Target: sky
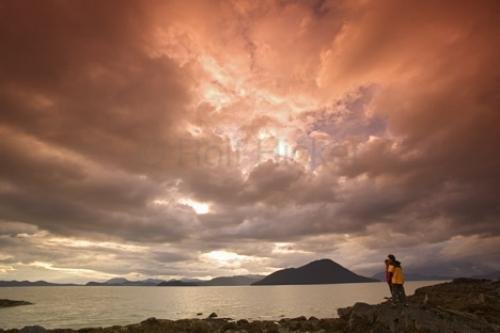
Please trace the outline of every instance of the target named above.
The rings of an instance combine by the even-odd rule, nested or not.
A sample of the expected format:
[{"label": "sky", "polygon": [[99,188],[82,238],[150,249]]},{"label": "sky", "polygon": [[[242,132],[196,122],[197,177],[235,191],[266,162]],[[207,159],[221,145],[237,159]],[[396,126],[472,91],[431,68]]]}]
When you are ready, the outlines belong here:
[{"label": "sky", "polygon": [[299,266],[315,259],[329,258],[360,274],[371,275],[383,270],[383,261],[390,252],[402,260],[405,269],[430,274],[472,275],[500,269],[500,71],[498,65],[500,46],[499,1],[477,1],[325,0],[86,1],[3,1],[0,6],[0,280],[99,281],[118,276],[136,280],[146,278],[207,278],[224,275],[265,274],[281,268]]}]

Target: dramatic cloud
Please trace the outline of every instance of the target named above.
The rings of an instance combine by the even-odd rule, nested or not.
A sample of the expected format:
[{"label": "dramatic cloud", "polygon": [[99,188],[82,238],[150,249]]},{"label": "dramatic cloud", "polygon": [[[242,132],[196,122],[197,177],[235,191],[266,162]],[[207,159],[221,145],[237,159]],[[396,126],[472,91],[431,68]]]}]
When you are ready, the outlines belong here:
[{"label": "dramatic cloud", "polygon": [[0,3],[0,137],[0,279],[45,279],[61,281],[83,281],[113,277],[199,277],[266,272],[326,256],[367,275],[379,271],[381,261],[389,251],[398,254],[410,269],[443,274],[473,274],[499,269],[500,189],[500,72],[497,68],[500,40],[497,1],[458,1],[453,6],[429,1],[273,1],[83,1],[67,2],[7,1]]}]

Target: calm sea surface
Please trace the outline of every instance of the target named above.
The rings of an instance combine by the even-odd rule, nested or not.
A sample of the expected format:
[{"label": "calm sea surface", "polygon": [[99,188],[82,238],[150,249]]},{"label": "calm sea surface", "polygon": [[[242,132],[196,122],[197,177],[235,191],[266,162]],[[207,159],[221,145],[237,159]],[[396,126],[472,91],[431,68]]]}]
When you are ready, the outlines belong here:
[{"label": "calm sea surface", "polygon": [[[197,317],[197,313],[202,312],[204,317],[214,311],[221,317],[256,319],[277,319],[283,316],[290,317],[300,316],[335,317],[337,308],[351,305],[355,302],[378,303],[389,293],[386,283],[365,283],[356,284],[289,286],[249,286],[227,287],[34,287],[0,288],[0,298],[29,301],[36,304],[32,305],[0,309],[0,329],[19,328],[29,325],[39,325],[49,328],[76,328],[130,324],[139,322],[150,317],[173,319]],[[406,286],[407,294],[412,294],[416,288],[440,282],[408,282]]]}]

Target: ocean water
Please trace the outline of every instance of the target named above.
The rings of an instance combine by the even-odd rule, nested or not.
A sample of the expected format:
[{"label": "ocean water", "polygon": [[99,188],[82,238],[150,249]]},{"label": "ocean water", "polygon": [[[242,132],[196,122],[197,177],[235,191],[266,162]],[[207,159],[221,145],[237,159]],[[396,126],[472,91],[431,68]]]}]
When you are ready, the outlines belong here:
[{"label": "ocean water", "polygon": [[[5,308],[0,308],[0,329],[19,328],[29,325],[39,325],[49,328],[79,328],[130,324],[139,322],[150,317],[170,319],[191,318],[204,318],[214,311],[221,317],[228,317],[236,319],[278,319],[282,317],[313,316],[321,318],[337,316],[336,311],[339,307],[350,306],[356,302],[379,303],[389,294],[387,285],[383,283],[364,283],[359,284],[271,286],[197,287],[19,287],[14,288],[8,287],[0,288],[0,298],[30,301],[33,305]],[[406,282],[406,294],[412,294],[416,288],[437,283],[440,281]],[[201,311],[204,315],[198,316]]]}]

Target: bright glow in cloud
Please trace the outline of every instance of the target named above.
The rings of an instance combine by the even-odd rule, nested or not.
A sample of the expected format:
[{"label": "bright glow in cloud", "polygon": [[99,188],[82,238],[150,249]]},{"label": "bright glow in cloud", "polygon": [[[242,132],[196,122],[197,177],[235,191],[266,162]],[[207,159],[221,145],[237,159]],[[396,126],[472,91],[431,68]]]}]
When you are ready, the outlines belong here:
[{"label": "bright glow in cloud", "polygon": [[106,278],[110,278],[114,275],[100,272],[94,270],[78,268],[74,268],[58,267],[51,263],[35,261],[27,265],[33,267],[40,268],[53,271],[57,271],[63,273],[74,275],[83,276],[90,278],[95,278],[99,279]]},{"label": "bright glow in cloud", "polygon": [[212,262],[223,265],[229,265],[236,266],[240,265],[246,261],[252,260],[250,256],[240,255],[236,253],[223,250],[215,250],[210,252],[202,254],[201,258],[207,259]]},{"label": "bright glow in cloud", "polygon": [[110,242],[94,241],[78,239],[58,237],[53,237],[48,239],[45,243],[49,245],[62,245],[67,247],[82,248],[96,248],[120,250],[131,252],[143,252],[147,251],[147,247],[138,245],[117,243],[118,242]]},{"label": "bright glow in cloud", "polygon": [[13,266],[1,265],[0,266],[0,273],[6,273],[11,271],[15,271],[15,268]]},{"label": "bright glow in cloud", "polygon": [[199,202],[188,198],[184,198],[177,201],[180,203],[184,205],[190,206],[198,215],[201,215],[206,214],[210,212],[210,205],[207,203]]}]

